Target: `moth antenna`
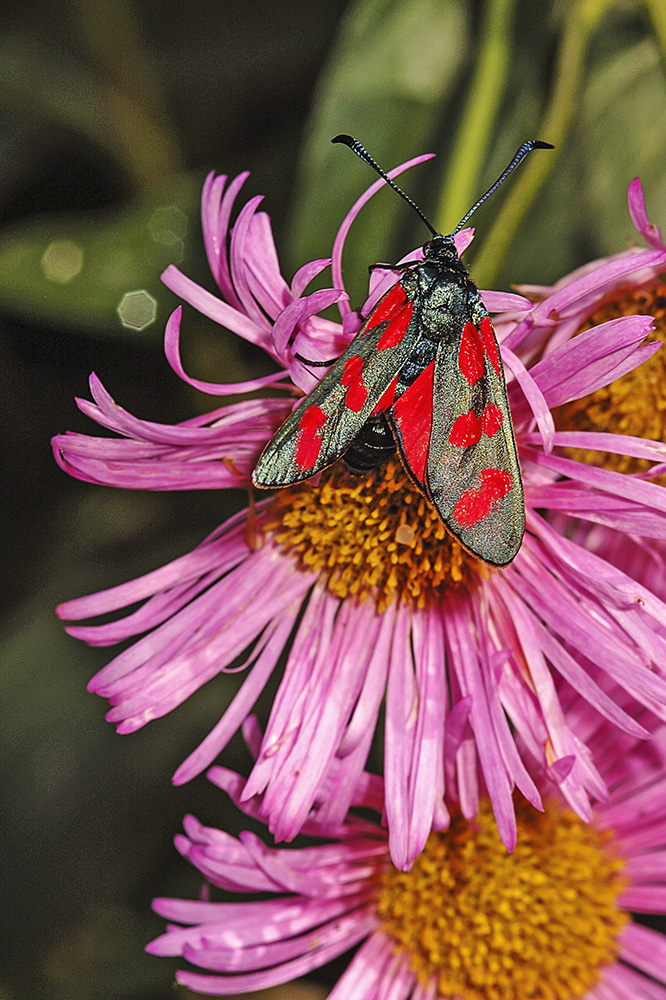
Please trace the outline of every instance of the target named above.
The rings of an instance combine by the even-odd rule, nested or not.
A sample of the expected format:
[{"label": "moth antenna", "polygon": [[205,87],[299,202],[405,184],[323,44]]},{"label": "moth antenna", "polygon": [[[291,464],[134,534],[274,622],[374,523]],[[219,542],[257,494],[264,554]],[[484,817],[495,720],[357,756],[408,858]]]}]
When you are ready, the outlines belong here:
[{"label": "moth antenna", "polygon": [[555,147],[551,144],[540,140],[531,140],[522,144],[507,167],[489,189],[485,192],[465,215],[455,228],[450,235],[453,236],[458,233],[470,217],[483,202],[495,191],[520,163],[531,150],[536,149],[552,149]]},{"label": "moth antenna", "polygon": [[333,143],[342,143],[346,145],[358,156],[372,167],[388,184],[391,188],[395,191],[414,209],[425,224],[429,229],[433,236],[439,235],[422,211],[411,198],[404,193],[370,155],[360,143],[351,136],[346,134],[339,134],[330,141]]}]

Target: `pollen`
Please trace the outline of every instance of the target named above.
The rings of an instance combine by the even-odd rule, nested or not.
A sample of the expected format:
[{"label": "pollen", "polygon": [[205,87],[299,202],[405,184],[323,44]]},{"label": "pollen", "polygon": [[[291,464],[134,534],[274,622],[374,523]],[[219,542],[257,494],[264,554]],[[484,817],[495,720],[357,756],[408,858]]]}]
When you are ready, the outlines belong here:
[{"label": "pollen", "polygon": [[[564,404],[553,411],[557,429],[615,433],[636,436],[658,441],[666,440],[666,349],[662,348],[640,366],[590,395]],[[578,332],[582,332],[605,321],[628,315],[641,314],[654,316],[655,322],[654,329],[645,340],[649,341],[666,341],[666,283],[660,281],[646,286],[620,291],[595,312]],[[630,474],[646,472],[651,465],[647,460],[583,449],[568,449],[568,454],[579,461]],[[666,477],[661,477],[659,481],[666,485]]]},{"label": "pollen", "polygon": [[445,591],[472,585],[487,573],[485,565],[465,551],[447,531],[431,504],[413,487],[399,461],[392,460],[362,477],[352,476],[341,462],[324,472],[316,487],[311,481],[279,491],[271,502],[266,529],[284,549],[296,555],[303,567],[325,577],[330,591],[341,598],[373,599],[380,613],[396,599],[420,608],[432,606]]},{"label": "pollen", "polygon": [[459,816],[454,818],[448,831],[433,833],[409,873],[389,868],[382,875],[377,905],[384,932],[396,942],[396,952],[408,952],[411,966],[423,987],[435,985],[439,996],[467,1000],[579,1000],[589,994],[607,966],[615,961],[619,952],[618,937],[629,917],[618,905],[618,897],[627,884],[621,873],[625,863],[614,848],[613,834],[584,823],[570,811],[551,802],[547,813],[538,813],[526,803],[518,807],[518,842],[514,853],[508,853],[499,840],[491,807],[486,801],[473,825]]}]

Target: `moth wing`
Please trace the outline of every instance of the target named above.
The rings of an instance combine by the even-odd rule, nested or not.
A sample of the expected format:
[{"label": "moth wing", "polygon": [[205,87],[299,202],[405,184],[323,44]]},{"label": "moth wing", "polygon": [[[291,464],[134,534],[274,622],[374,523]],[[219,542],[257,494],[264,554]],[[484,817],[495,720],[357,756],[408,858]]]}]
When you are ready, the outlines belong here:
[{"label": "moth wing", "polygon": [[370,415],[390,405],[398,372],[410,355],[416,331],[411,319],[413,304],[402,283],[398,282],[379,302],[366,322],[349,346],[318,385],[282,424],[262,453],[253,474],[253,485],[262,488],[279,488],[305,480],[330,465],[346,451]]},{"label": "moth wing", "polygon": [[426,487],[428,495],[447,527],[466,549],[486,562],[500,567],[510,563],[519,550],[525,527],[524,494],[500,353],[490,319],[478,293],[470,293],[470,309],[464,318],[447,317],[449,328],[440,341],[434,365],[432,422],[426,466]]}]

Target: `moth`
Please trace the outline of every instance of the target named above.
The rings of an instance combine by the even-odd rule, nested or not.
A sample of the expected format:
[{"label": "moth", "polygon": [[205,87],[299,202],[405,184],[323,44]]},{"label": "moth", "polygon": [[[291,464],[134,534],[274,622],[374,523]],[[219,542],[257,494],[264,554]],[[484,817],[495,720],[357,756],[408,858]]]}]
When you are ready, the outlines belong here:
[{"label": "moth", "polygon": [[423,246],[423,259],[398,265],[403,275],[379,301],[343,354],[331,364],[330,371],[284,422],[262,452],[252,477],[257,488],[276,489],[307,480],[342,457],[352,473],[362,474],[384,463],[396,450],[410,480],[434,508],[448,530],[467,551],[491,566],[507,566],[519,551],[525,528],[524,494],[501,357],[491,320],[479,293],[455,247],[454,238],[472,214],[534,148],[554,148],[546,142],[532,140],[523,144],[500,176],[448,236],[437,233],[420,210],[351,136],[337,135],[332,141],[346,144],[377,171],[418,213],[434,236]]}]

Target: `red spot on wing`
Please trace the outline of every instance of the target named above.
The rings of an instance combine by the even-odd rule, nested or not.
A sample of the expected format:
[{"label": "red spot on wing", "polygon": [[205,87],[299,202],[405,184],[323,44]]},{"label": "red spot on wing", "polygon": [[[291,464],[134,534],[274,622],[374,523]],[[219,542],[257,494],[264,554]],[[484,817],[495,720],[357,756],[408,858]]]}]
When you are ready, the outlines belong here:
[{"label": "red spot on wing", "polygon": [[365,327],[364,333],[375,327],[381,323],[391,319],[393,315],[405,302],[406,295],[402,286],[399,281],[379,302],[370,316]]},{"label": "red spot on wing", "polygon": [[345,405],[353,412],[359,412],[363,407],[367,399],[367,390],[362,378],[362,373],[364,362],[363,358],[356,356],[352,356],[345,362],[343,375],[340,380],[341,385],[347,387],[347,392],[345,396]]},{"label": "red spot on wing", "polygon": [[469,528],[484,520],[496,507],[500,500],[511,490],[513,483],[513,477],[503,470],[490,468],[482,470],[478,478],[479,486],[465,491],[460,497],[453,511],[453,517],[462,528]]},{"label": "red spot on wing", "polygon": [[480,439],[482,435],[482,422],[471,408],[469,412],[458,417],[454,423],[449,436],[449,443],[456,446],[463,447],[468,447],[477,443]]},{"label": "red spot on wing", "polygon": [[400,310],[390,322],[386,329],[382,334],[376,347],[380,350],[397,346],[401,341],[405,335],[412,315],[413,307],[413,302],[407,302]]},{"label": "red spot on wing", "polygon": [[487,405],[479,418],[472,409],[458,417],[454,423],[448,438],[450,444],[460,447],[469,447],[478,443],[484,434],[491,438],[503,424],[503,415],[501,410],[493,403]]},{"label": "red spot on wing", "polygon": [[494,404],[490,403],[485,408],[481,417],[481,424],[483,433],[489,437],[493,437],[502,425],[503,421],[503,415],[501,410]]},{"label": "red spot on wing", "polygon": [[322,439],[320,431],[327,419],[326,415],[318,405],[311,405],[304,410],[299,423],[300,435],[298,441],[296,456],[296,462],[300,470],[304,471],[315,466],[322,444]]},{"label": "red spot on wing", "polygon": [[394,401],[398,378],[397,374],[383,394],[373,411],[372,415],[385,411],[391,407]]},{"label": "red spot on wing", "polygon": [[491,321],[488,316],[484,316],[480,324],[480,330],[484,348],[499,378],[501,374],[501,370],[499,353],[497,343]]},{"label": "red spot on wing", "polygon": [[392,414],[400,431],[400,439],[405,458],[417,479],[424,483],[432,422],[434,360],[402,394],[392,407]]},{"label": "red spot on wing", "polygon": [[471,321],[467,321],[464,325],[460,343],[458,360],[461,372],[469,385],[474,385],[483,376],[485,367],[484,347],[480,332]]}]

